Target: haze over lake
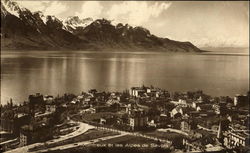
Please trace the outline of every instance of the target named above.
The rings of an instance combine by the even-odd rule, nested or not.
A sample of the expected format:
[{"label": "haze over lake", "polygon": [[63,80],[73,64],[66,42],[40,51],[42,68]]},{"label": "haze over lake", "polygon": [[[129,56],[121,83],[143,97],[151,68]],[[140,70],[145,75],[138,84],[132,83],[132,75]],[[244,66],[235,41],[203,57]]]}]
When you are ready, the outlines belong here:
[{"label": "haze over lake", "polygon": [[94,88],[100,91],[122,91],[133,86],[151,85],[165,89],[169,91],[191,91],[200,89],[213,96],[233,96],[238,93],[245,94],[249,89],[249,55],[245,54],[233,53],[227,54],[219,52],[204,53],[198,54],[174,54],[158,52],[108,52],[64,51],[17,51],[13,52],[7,51],[1,51],[1,103],[6,103],[11,97],[16,104],[27,100],[29,95],[37,93],[47,94],[56,96],[66,93],[71,93],[78,94],[82,91],[87,91]]}]

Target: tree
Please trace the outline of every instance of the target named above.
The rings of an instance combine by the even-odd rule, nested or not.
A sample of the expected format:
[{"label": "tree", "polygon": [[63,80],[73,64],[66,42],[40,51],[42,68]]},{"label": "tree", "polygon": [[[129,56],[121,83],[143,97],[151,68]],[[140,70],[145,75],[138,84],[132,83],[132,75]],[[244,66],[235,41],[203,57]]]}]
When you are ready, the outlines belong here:
[{"label": "tree", "polygon": [[92,89],[88,91],[90,92],[88,93],[96,94],[97,92],[97,90],[96,89]]},{"label": "tree", "polygon": [[197,128],[197,122],[193,119],[191,119],[190,124],[190,129],[192,130],[196,130]]},{"label": "tree", "polygon": [[187,93],[188,99],[194,99],[194,92],[192,92],[188,91]]},{"label": "tree", "polygon": [[13,101],[11,97],[10,100],[10,108],[13,108]]},{"label": "tree", "polygon": [[160,115],[160,111],[155,107],[154,108],[150,108],[148,112],[148,115],[151,116],[156,116]]},{"label": "tree", "polygon": [[177,101],[180,97],[180,93],[178,92],[174,92],[173,97],[172,95],[173,100]]},{"label": "tree", "polygon": [[120,106],[120,104],[116,103],[112,104],[110,107],[112,110],[113,111],[117,112],[119,110]]},{"label": "tree", "polygon": [[219,97],[214,97],[214,101],[215,103],[219,103],[220,99]]},{"label": "tree", "polygon": [[201,90],[197,90],[194,94],[194,99],[197,99],[202,96],[203,98],[203,91]]}]

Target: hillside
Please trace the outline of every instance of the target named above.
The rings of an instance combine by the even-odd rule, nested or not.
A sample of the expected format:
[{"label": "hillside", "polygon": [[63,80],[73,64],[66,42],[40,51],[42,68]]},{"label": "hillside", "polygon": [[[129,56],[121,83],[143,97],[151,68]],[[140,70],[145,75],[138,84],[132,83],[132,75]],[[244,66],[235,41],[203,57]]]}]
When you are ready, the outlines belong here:
[{"label": "hillside", "polygon": [[197,52],[202,51],[189,42],[181,42],[158,37],[150,33],[150,31],[142,27],[133,27],[127,24],[120,23],[114,26],[108,19],[100,19],[94,20],[90,18],[82,19],[76,16],[70,17],[63,21],[60,20],[54,16],[46,16],[41,12],[32,12],[25,8],[20,7],[17,3],[9,0],[3,0],[1,3],[1,48],[7,50],[27,50],[31,49],[42,50],[118,50],[127,50],[131,51],[135,50],[152,51],[161,51],[184,52]]}]

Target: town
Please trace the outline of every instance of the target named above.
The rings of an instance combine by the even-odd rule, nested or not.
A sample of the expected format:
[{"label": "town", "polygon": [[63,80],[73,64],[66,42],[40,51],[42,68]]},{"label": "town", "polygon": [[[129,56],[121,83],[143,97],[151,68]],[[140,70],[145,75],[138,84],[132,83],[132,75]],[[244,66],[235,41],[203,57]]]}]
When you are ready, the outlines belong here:
[{"label": "town", "polygon": [[205,94],[202,90],[182,92],[169,92],[163,89],[151,86],[147,87],[143,85],[140,87],[133,87],[122,92],[99,92],[95,88],[77,95],[71,94],[65,94],[61,96],[44,95],[37,93],[28,97],[28,101],[18,105],[14,103],[12,99],[5,105],[1,105],[1,151],[12,152],[61,152],[82,151],[107,148],[111,150],[122,148],[126,151],[132,149],[137,151],[146,150],[150,152],[170,152],[174,151],[191,152],[247,152],[249,149],[249,92],[243,95],[238,94],[233,97],[226,96],[214,97]]}]

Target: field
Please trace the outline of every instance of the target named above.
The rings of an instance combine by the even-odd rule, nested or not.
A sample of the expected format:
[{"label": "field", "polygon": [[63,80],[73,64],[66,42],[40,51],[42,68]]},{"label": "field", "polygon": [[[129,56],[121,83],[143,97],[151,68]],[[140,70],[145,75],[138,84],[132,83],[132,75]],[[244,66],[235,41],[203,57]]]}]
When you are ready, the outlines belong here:
[{"label": "field", "polygon": [[171,132],[164,132],[158,131],[154,131],[152,132],[143,133],[150,136],[153,136],[164,139],[173,140],[184,138],[185,136],[182,135],[177,133]]},{"label": "field", "polygon": [[99,147],[79,147],[77,148],[76,148],[64,150],[49,151],[48,153],[170,153],[171,151],[170,149],[152,148],[125,148],[127,147],[121,148],[115,147],[111,148]]},{"label": "field", "polygon": [[139,137],[128,135],[124,135],[126,136],[123,136],[116,138],[111,139],[99,142],[101,144],[122,144],[124,145],[129,144],[133,145],[134,144],[149,144],[153,143],[155,144],[158,142],[150,139]]},{"label": "field", "polygon": [[62,141],[51,144],[46,144],[36,147],[30,149],[30,151],[37,151],[43,149],[52,148],[54,147],[63,145],[68,144],[80,142],[94,139],[108,136],[116,135],[119,133],[108,131],[102,131],[94,129],[92,129],[90,130],[85,133],[80,135],[73,138],[72,138]]}]

